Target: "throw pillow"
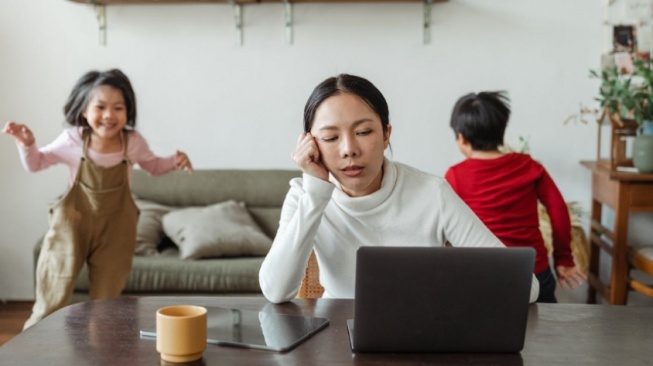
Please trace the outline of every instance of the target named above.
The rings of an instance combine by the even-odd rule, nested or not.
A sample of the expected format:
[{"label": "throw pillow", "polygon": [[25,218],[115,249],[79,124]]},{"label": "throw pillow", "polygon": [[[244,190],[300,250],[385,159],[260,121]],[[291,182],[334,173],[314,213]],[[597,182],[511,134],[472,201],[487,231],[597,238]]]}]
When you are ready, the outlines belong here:
[{"label": "throw pillow", "polygon": [[136,240],[135,255],[144,256],[151,256],[158,255],[157,247],[161,243],[165,236],[162,226],[162,217],[176,208],[145,200],[134,198],[135,203],[140,211],[137,227],[137,236]]},{"label": "throw pillow", "polygon": [[272,243],[271,239],[267,237],[254,221],[243,203],[242,204],[232,200],[204,207],[191,207],[170,212],[163,217],[163,230],[179,248],[180,258],[185,259],[195,259],[209,257],[234,256],[263,256],[267,254]]}]

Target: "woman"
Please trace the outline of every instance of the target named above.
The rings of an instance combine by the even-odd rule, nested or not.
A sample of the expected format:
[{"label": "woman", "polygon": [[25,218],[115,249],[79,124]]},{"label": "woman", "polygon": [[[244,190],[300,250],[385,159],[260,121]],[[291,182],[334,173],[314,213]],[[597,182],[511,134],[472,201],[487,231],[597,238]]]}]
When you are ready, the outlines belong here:
[{"label": "woman", "polygon": [[[384,151],[388,146],[391,133],[388,106],[381,92],[370,81],[356,76],[343,74],[325,80],[314,89],[306,104],[304,114],[304,132],[300,136],[292,158],[303,172],[303,177],[293,179],[282,209],[280,226],[270,251],[264,261],[259,274],[260,285],[266,298],[275,304],[293,299],[300,286],[311,250],[315,251],[320,271],[320,281],[325,290],[324,296],[334,298],[354,298],[356,250],[362,246],[442,246],[448,241],[455,246],[480,246],[503,247],[502,243],[489,231],[442,179],[385,158]],[[531,303],[537,298],[538,282],[533,278]]]}]

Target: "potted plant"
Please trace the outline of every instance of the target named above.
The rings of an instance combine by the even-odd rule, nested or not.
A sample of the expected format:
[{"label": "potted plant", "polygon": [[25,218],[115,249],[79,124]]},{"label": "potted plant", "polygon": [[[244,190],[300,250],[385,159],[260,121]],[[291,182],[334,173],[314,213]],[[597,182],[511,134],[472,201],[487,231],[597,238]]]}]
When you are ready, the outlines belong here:
[{"label": "potted plant", "polygon": [[607,113],[612,123],[618,124],[620,128],[629,129],[636,135],[633,145],[633,164],[640,172],[653,173],[653,72],[650,61],[637,60],[634,65],[636,70],[630,75],[621,75],[615,66],[608,68],[599,73],[593,70],[590,71],[590,77],[601,79],[599,95],[596,99],[600,104],[605,113]]},{"label": "potted plant", "polygon": [[633,101],[633,118],[642,126],[643,134],[648,135],[653,134],[653,71],[651,67],[651,62],[644,62],[642,59],[635,62],[636,69],[632,78],[639,84],[634,87],[634,92],[632,97]]}]

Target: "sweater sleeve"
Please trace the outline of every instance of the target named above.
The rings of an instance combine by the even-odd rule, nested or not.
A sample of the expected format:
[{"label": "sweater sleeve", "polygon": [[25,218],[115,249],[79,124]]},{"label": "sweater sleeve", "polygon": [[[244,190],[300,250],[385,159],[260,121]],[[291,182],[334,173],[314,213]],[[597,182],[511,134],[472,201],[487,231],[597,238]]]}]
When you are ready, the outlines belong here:
[{"label": "sweater sleeve", "polygon": [[279,303],[291,300],[295,297],[301,285],[309,257],[314,246],[315,237],[325,209],[330,200],[335,186],[331,183],[309,175],[304,174],[302,179],[296,178],[290,182],[291,187],[285,199],[282,209],[279,228],[270,250],[263,262],[259,274],[260,286],[265,297],[273,303]]},{"label": "sweater sleeve", "polygon": [[150,149],[147,143],[140,133],[134,131],[134,132],[130,134],[128,144],[129,148],[128,153],[129,157],[133,162],[138,164],[142,169],[155,176],[165,174],[171,171],[175,170],[175,155],[171,155],[166,157],[160,157],[155,155]]},{"label": "sweater sleeve", "polygon": [[65,162],[67,157],[80,148],[72,145],[67,129],[59,135],[56,139],[47,145],[41,148],[37,148],[36,143],[26,147],[19,145],[17,145],[22,165],[23,165],[24,169],[30,172],[38,172],[56,164]]},{"label": "sweater sleeve", "polygon": [[546,208],[551,221],[552,235],[553,257],[556,266],[560,265],[568,267],[574,267],[574,263],[570,245],[571,239],[571,225],[569,213],[567,206],[560,192],[552,179],[544,169],[542,176],[537,183],[538,198]]},{"label": "sweater sleeve", "polygon": [[[445,238],[454,246],[472,246],[495,247],[506,247],[482,222],[473,212],[453,191],[447,184],[442,184],[441,195],[441,216],[444,220],[443,226]],[[531,287],[529,302],[534,303],[537,299],[539,295],[539,282],[533,273]]]}]

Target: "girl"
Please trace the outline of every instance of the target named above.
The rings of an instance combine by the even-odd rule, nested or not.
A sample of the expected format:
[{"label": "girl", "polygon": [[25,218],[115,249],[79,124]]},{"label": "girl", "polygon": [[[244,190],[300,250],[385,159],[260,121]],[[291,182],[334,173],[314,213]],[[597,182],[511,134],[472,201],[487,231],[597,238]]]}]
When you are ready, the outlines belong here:
[{"label": "girl", "polygon": [[158,175],[177,169],[185,169],[192,173],[192,166],[185,153],[177,151],[175,155],[163,158],[154,155],[141,135],[134,130],[136,119],[136,100],[130,81],[120,70],[115,69],[104,72],[92,71],[82,76],[74,87],[64,107],[66,122],[72,126],[62,132],[56,140],[42,148],[37,148],[33,134],[27,126],[10,121],[4,126],[4,133],[14,136],[24,168],[32,173],[58,163],[66,164],[70,171],[70,189],[49,211],[49,228],[37,263],[35,303],[32,314],[25,324],[25,329],[69,302],[77,276],[85,261],[89,269],[90,299],[105,299],[119,296],[128,278],[135,246],[138,212],[129,190],[129,179],[134,162],[151,174]]},{"label": "girl", "polygon": [[[291,157],[303,172],[303,177],[293,179],[282,209],[279,229],[272,246],[260,269],[259,280],[263,293],[269,301],[277,303],[291,300],[299,289],[311,251],[315,251],[320,271],[320,281],[325,290],[324,297],[354,298],[356,250],[362,246],[404,246],[409,245],[442,246],[448,241],[455,245],[504,247],[502,243],[488,230],[442,179],[385,158],[384,151],[388,146],[391,133],[388,106],[381,92],[367,80],[353,75],[340,75],[328,79],[317,86],[309,98],[304,111],[304,130]],[[537,298],[538,283],[533,277],[531,303]]]}]

